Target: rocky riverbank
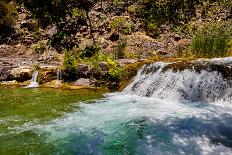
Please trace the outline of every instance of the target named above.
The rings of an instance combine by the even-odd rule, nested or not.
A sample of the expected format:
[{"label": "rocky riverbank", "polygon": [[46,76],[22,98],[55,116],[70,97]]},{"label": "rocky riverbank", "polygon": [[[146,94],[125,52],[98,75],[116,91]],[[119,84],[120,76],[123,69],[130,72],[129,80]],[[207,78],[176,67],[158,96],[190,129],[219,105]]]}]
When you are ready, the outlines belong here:
[{"label": "rocky riverbank", "polygon": [[108,79],[107,77],[109,73],[110,68],[108,62],[100,62],[99,64],[100,68],[97,70],[89,65],[87,64],[78,64],[76,69],[77,71],[77,76],[71,81],[65,80],[66,72],[60,65],[43,65],[45,64],[39,65],[40,64],[32,65],[17,65],[14,63],[10,63],[6,61],[0,61],[0,85],[11,85],[26,86],[30,84],[34,70],[38,70],[39,74],[38,73],[37,81],[41,87],[61,88],[76,89],[85,88],[98,89],[102,89],[117,90],[123,87],[125,87],[130,80],[137,72],[138,68],[148,61],[144,60],[130,59],[118,59],[118,64],[124,69],[124,73],[122,79],[118,80],[112,79]]},{"label": "rocky riverbank", "polygon": [[[117,80],[113,79],[108,79],[107,77],[109,73],[109,65],[105,62],[100,62],[100,71],[93,68],[87,64],[78,64],[77,69],[78,73],[74,80],[68,82],[65,78],[65,71],[62,67],[53,65],[29,66],[22,66],[16,67],[6,63],[0,63],[1,69],[0,80],[0,84],[5,85],[11,85],[26,86],[30,84],[32,77],[33,72],[38,69],[39,73],[37,79],[40,87],[60,88],[73,89],[79,89],[83,88],[94,89],[120,90],[123,90],[131,81],[136,74],[139,69],[145,64],[149,64],[155,62],[146,60],[140,61],[133,59],[124,59],[118,61],[118,62],[124,70],[123,71],[123,77]],[[184,70],[191,70],[198,73],[205,71],[212,72],[216,72],[223,76],[226,79],[231,79],[231,57],[220,59],[207,59],[189,60],[167,59],[163,61],[170,62],[164,68],[163,66],[163,71],[171,70],[175,72],[181,72]],[[148,74],[157,68],[152,68],[149,70],[148,68]]]}]

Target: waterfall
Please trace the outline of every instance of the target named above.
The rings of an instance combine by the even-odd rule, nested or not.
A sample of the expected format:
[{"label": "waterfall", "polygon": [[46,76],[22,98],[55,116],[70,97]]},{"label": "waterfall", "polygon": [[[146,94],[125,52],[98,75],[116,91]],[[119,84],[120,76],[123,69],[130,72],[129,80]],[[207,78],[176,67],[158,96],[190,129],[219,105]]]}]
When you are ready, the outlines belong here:
[{"label": "waterfall", "polygon": [[57,71],[57,78],[56,85],[58,88],[61,84],[62,77],[62,73],[61,69],[58,68]]},{"label": "waterfall", "polygon": [[[25,133],[33,131],[33,135],[37,134],[45,140],[40,150],[48,148],[51,155],[50,145],[54,147],[54,154],[66,153],[79,154],[109,154],[164,155],[170,154],[177,155],[220,155],[218,154],[228,155],[232,154],[232,95],[232,58],[219,59],[175,62],[170,63],[158,62],[151,64],[144,65],[139,71],[134,80],[122,93],[114,93],[106,94],[104,98],[89,102],[94,104],[75,104],[76,109],[64,114],[63,116],[46,123],[38,123],[38,121],[25,123],[21,126],[17,126],[13,131]],[[61,108],[57,106],[51,106],[51,112],[58,112],[60,115],[60,111],[54,108]]]},{"label": "waterfall", "polygon": [[39,71],[38,73],[38,70],[35,70],[32,75],[31,83],[27,86],[25,87],[28,88],[34,88],[39,87],[39,85],[37,81]]},{"label": "waterfall", "polygon": [[158,62],[148,65],[143,66],[134,79],[134,80],[124,91],[124,93],[129,94],[150,97],[159,99],[163,99],[171,101],[182,101],[186,100],[194,102],[210,102],[225,101],[230,102],[232,98],[232,68],[231,70],[232,59],[224,58],[226,59],[213,59],[209,61],[182,62],[168,63]]},{"label": "waterfall", "polygon": [[57,69],[57,78],[59,81],[62,80],[62,73],[61,69]]}]

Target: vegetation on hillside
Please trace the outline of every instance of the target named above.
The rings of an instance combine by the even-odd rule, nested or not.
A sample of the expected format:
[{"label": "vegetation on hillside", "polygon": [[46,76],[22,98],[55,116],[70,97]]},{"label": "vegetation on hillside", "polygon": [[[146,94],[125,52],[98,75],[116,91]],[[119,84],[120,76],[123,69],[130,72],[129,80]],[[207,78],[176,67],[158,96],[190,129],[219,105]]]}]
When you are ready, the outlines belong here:
[{"label": "vegetation on hillside", "polygon": [[[0,3],[0,44],[12,42],[12,33],[18,33],[15,38],[25,39],[26,33],[32,33],[32,37],[36,38],[33,48],[36,53],[40,54],[51,49],[51,48],[64,55],[63,66],[65,70],[67,80],[73,80],[78,76],[77,63],[87,63],[94,69],[99,70],[99,63],[103,61],[107,63],[109,67],[109,72],[103,79],[117,81],[123,76],[123,70],[116,60],[127,58],[134,53],[127,53],[128,36],[138,31],[143,32],[152,39],[164,40],[175,33],[178,35],[175,40],[176,55],[179,57],[216,57],[227,56],[231,54],[232,38],[232,2],[229,0],[151,0],[103,0],[98,1],[86,0],[51,0],[47,1],[35,0],[2,0]],[[21,10],[26,10],[29,15],[27,20],[33,20],[32,24],[28,26],[23,25],[17,26],[17,18]],[[103,50],[108,45],[99,46],[100,43],[96,41],[96,38],[107,34],[111,36],[103,39],[110,40],[112,44],[111,49],[104,53]],[[50,27],[55,27],[55,31],[50,36],[45,38],[43,42],[40,42],[40,29],[45,30]],[[192,41],[184,47],[180,45],[178,41],[184,38]],[[84,47],[80,47],[80,41],[82,38],[92,40]],[[143,59],[144,51],[139,55],[134,54],[135,58]],[[156,51],[147,51],[155,54],[155,58],[160,49]],[[29,32],[25,32],[27,27]]]}]

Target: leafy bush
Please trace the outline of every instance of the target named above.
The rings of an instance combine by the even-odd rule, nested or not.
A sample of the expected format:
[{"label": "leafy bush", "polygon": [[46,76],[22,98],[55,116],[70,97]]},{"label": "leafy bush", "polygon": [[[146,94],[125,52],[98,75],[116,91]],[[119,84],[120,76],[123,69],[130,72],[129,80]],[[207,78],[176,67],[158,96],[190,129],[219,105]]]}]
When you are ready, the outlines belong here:
[{"label": "leafy bush", "polygon": [[160,34],[160,29],[157,25],[156,23],[151,22],[147,22],[146,29],[147,29],[147,33],[151,36],[155,36],[153,37],[158,36],[159,32]]},{"label": "leafy bush", "polygon": [[42,54],[46,49],[46,44],[43,42],[38,42],[34,48],[34,51],[37,53]]},{"label": "leafy bush", "polygon": [[112,28],[119,32],[126,33],[124,34],[129,34],[134,31],[135,27],[135,25],[136,24],[127,22],[125,18],[123,17],[116,17],[115,20],[114,18],[110,24]]},{"label": "leafy bush", "polygon": [[118,63],[111,59],[107,59],[107,63],[108,63],[110,67],[109,68],[109,80],[113,81],[118,82],[122,79],[123,74],[123,70],[124,71],[122,67],[120,67]]},{"label": "leafy bush", "polygon": [[115,59],[123,59],[125,56],[125,50],[127,43],[126,39],[124,38],[120,38],[119,42],[118,40],[118,45],[113,46],[114,49]]},{"label": "leafy bush", "polygon": [[64,59],[63,63],[64,71],[64,75],[63,75],[65,80],[72,81],[76,79],[77,75],[77,67],[75,57],[74,59],[73,55],[71,51],[64,50]]},{"label": "leafy bush", "polygon": [[99,62],[106,61],[107,58],[111,56],[107,55],[106,55],[102,53],[101,54],[101,50],[99,46],[99,45],[95,44],[96,45],[88,46],[86,48],[82,50],[75,48],[74,47],[73,52],[78,62],[79,63],[83,63],[88,64],[94,68],[98,68],[99,66]]},{"label": "leafy bush", "polygon": [[122,4],[122,0],[113,0],[113,6],[116,7]]},{"label": "leafy bush", "polygon": [[228,55],[228,51],[231,45],[229,44],[231,37],[231,26],[228,25],[230,24],[212,24],[214,25],[209,25],[204,27],[196,33],[196,34],[192,40],[191,46],[191,50],[194,55],[198,57],[210,57],[208,58],[215,57],[219,57],[226,56]]},{"label": "leafy bush", "polygon": [[63,49],[72,50],[76,45],[76,47],[78,46],[78,42],[77,41],[74,37],[74,36],[64,34],[63,32],[57,32],[57,33],[53,35],[51,39],[50,38],[49,43],[52,47],[57,48],[55,49],[59,52],[63,51]]},{"label": "leafy bush", "polygon": [[132,14],[135,14],[137,11],[137,7],[134,5],[130,5],[128,8],[128,12]]},{"label": "leafy bush", "polygon": [[95,44],[91,46],[87,46],[84,50],[80,51],[81,52],[80,57],[81,58],[90,58],[91,57],[100,51],[100,49],[99,45]]}]

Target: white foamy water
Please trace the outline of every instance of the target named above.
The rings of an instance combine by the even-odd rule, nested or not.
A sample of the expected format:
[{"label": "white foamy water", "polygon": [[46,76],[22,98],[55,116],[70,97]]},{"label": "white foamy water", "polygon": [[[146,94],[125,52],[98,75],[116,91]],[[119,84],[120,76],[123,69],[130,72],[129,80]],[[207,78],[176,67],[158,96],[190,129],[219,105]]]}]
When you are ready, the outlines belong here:
[{"label": "white foamy water", "polygon": [[227,102],[231,103],[232,91],[232,81],[224,79],[222,75],[216,71],[209,72],[204,70],[200,72],[195,71],[192,69],[186,69],[182,71],[173,71],[172,69],[164,70],[164,67],[169,64],[161,63],[159,62],[146,66],[142,69],[139,72],[132,83],[124,90],[124,94],[130,94],[150,97],[172,101],[181,101],[186,100],[196,102]]},{"label": "white foamy water", "polygon": [[117,93],[107,94],[105,98],[97,101],[92,104],[82,104],[75,112],[67,114],[61,118],[45,124],[27,124],[15,129],[19,132],[31,130],[40,135],[45,135],[46,139],[46,143],[51,143],[55,145],[57,149],[57,153],[62,152],[70,151],[76,154],[112,154],[159,155],[180,154],[187,155],[191,154],[196,155],[232,155],[232,113],[231,98],[232,88],[231,81],[224,79],[222,75],[216,71],[211,72],[203,70],[199,72],[189,69],[174,72],[172,69],[164,69],[168,64],[160,62],[145,66],[140,70],[132,83],[121,93]]},{"label": "white foamy water", "polygon": [[31,83],[27,86],[25,87],[28,88],[34,88],[39,87],[39,85],[37,81],[38,75],[39,72],[36,70],[35,70],[32,75]]},{"label": "white foamy water", "polygon": [[[68,114],[63,117],[45,125],[33,125],[29,124],[17,130],[33,130],[41,134],[47,134],[47,143],[52,143],[56,144],[57,141],[65,141],[71,145],[82,145],[85,140],[84,145],[91,145],[89,150],[84,147],[79,149],[78,152],[85,148],[86,154],[91,149],[96,150],[96,147],[108,145],[115,146],[112,144],[116,141],[127,143],[133,147],[136,154],[194,154],[198,155],[203,154],[231,154],[232,152],[230,145],[231,140],[229,137],[232,132],[232,108],[230,107],[223,108],[208,104],[201,105],[200,103],[187,103],[173,102],[156,99],[154,98],[142,97],[134,95],[110,94],[108,97],[93,104],[83,104],[78,111]],[[70,143],[76,135],[75,144],[70,144]],[[138,138],[137,132],[141,132],[142,136]],[[99,149],[98,153],[104,151]],[[60,147],[60,142],[57,146]],[[129,144],[134,142],[136,144]]]},{"label": "white foamy water", "polygon": [[57,69],[57,74],[56,87],[57,87],[61,86],[62,82],[61,84],[62,78],[62,73],[61,69]]}]

